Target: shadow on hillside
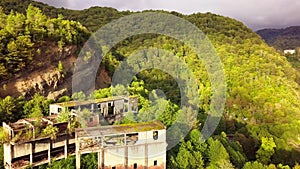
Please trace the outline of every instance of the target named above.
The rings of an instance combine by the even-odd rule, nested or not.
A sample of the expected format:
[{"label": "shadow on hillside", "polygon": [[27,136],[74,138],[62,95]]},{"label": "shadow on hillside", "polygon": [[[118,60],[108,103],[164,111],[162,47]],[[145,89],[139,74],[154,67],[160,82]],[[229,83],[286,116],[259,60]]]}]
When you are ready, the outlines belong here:
[{"label": "shadow on hillside", "polygon": [[[223,125],[221,120],[219,127],[221,127],[226,132],[229,139],[235,141],[237,141],[242,145],[243,151],[247,157],[249,161],[255,161],[256,159],[255,154],[256,156],[256,152],[259,148],[261,143],[260,140],[258,140],[251,136],[250,132],[246,127],[246,125],[233,119],[227,120],[222,119],[224,124]],[[288,165],[292,168],[296,163],[296,162],[300,163],[300,151],[295,148],[290,149],[292,150],[276,149],[275,147],[275,153],[271,158],[271,163],[275,164],[279,164]]]}]

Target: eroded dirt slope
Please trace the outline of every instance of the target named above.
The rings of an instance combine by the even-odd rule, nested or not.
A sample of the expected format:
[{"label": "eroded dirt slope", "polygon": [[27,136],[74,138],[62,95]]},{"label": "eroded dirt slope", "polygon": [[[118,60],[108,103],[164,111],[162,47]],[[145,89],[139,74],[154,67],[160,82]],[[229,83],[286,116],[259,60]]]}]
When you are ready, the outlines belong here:
[{"label": "eroded dirt slope", "polygon": [[[63,49],[59,49],[55,43],[51,43],[47,42],[35,47],[39,50],[33,60],[27,68],[13,77],[6,81],[0,83],[0,97],[4,97],[9,95],[15,97],[22,96],[29,97],[35,94],[35,93],[39,93],[51,99],[55,99],[63,95],[71,95],[72,91],[72,76],[74,67],[77,59],[76,55],[78,48],[76,45],[63,47]],[[105,69],[99,67],[98,75],[96,81],[96,88],[101,88],[109,86],[111,80],[107,73]],[[63,66],[63,70],[62,72],[58,70],[58,64],[60,60]]]}]

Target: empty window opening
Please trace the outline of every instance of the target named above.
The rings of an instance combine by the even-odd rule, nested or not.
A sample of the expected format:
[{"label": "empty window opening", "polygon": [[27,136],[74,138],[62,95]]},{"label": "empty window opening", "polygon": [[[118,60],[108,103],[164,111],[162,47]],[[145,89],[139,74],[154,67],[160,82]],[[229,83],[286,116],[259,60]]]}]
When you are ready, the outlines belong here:
[{"label": "empty window opening", "polygon": [[18,167],[20,167],[24,166],[24,161],[26,165],[26,161],[27,162],[29,163],[30,159],[30,156],[28,155],[25,156],[20,157],[16,158],[13,158],[12,161],[12,165],[14,165],[18,164]]},{"label": "empty window opening", "polygon": [[89,120],[89,122],[93,122],[93,118],[91,117]]},{"label": "empty window opening", "polygon": [[113,165],[112,169],[116,169],[115,165],[114,167]]},{"label": "empty window opening", "polygon": [[58,112],[59,114],[62,110],[62,108],[58,108]]},{"label": "empty window opening", "polygon": [[75,153],[75,144],[76,143],[67,145],[68,154],[69,152],[70,154],[73,153]]},{"label": "empty window opening", "polygon": [[45,161],[45,159],[48,159],[48,151],[41,151],[43,152],[34,153],[33,156],[33,162],[38,162]]},{"label": "empty window opening", "polygon": [[51,154],[50,152],[51,158],[62,156],[64,153],[64,147],[57,147],[59,148],[55,148],[51,149]]},{"label": "empty window opening", "polygon": [[156,140],[158,139],[158,131],[153,131],[153,139]]},{"label": "empty window opening", "polygon": [[114,106],[110,106],[110,102],[108,105],[108,115],[114,115]]},{"label": "empty window opening", "polygon": [[130,134],[126,134],[126,144],[128,145],[129,144],[130,145],[135,144],[138,140],[138,133],[132,133]]},{"label": "empty window opening", "polygon": [[134,167],[132,168],[137,169],[137,163],[134,163]]},{"label": "empty window opening", "polygon": [[124,143],[124,135],[114,135],[112,136],[105,136],[104,138],[104,142],[105,146],[112,146],[123,145]]},{"label": "empty window opening", "polygon": [[154,166],[157,166],[157,160],[154,160]]}]

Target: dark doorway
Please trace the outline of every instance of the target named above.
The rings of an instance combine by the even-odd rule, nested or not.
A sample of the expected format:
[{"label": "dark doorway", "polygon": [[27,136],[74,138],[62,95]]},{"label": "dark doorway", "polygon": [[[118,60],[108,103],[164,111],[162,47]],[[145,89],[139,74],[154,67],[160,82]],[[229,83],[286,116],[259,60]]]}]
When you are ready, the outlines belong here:
[{"label": "dark doorway", "polygon": [[134,167],[132,168],[137,169],[137,163],[134,163]]},{"label": "dark doorway", "polygon": [[108,115],[114,115],[114,106],[110,103],[108,103]]}]

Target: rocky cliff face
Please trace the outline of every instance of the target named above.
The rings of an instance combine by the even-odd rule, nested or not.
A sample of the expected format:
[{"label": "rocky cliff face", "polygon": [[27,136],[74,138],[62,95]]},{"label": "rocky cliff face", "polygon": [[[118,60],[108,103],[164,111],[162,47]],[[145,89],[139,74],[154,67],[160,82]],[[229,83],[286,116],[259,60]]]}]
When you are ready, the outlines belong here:
[{"label": "rocky cliff face", "polygon": [[56,69],[54,68],[49,68],[42,71],[36,71],[30,74],[25,77],[12,79],[5,83],[4,83],[0,89],[0,97],[4,97],[8,95],[16,97],[19,96],[23,96],[28,97],[34,95],[34,93],[39,93],[46,96],[52,91],[56,91],[63,82],[63,74]]},{"label": "rocky cliff face", "polygon": [[[72,91],[72,76],[74,67],[76,60],[76,52],[78,48],[75,46],[68,46],[60,49],[54,44],[44,44],[39,48],[41,51],[39,55],[35,56],[32,63],[28,67],[25,71],[21,72],[14,77],[4,82],[0,82],[0,97],[4,97],[9,95],[15,97],[22,96],[29,97],[37,93],[38,93],[47,97],[50,99],[55,99],[63,95],[71,95]],[[105,69],[101,68],[100,67],[96,81],[96,87],[101,88],[109,86],[111,80],[107,73]],[[57,66],[59,61],[61,61],[63,66],[63,71],[59,71]]]},{"label": "rocky cliff face", "polygon": [[39,72],[39,74],[35,74],[35,73],[30,75],[25,79],[19,79],[14,82],[14,86],[17,92],[18,91],[22,96],[31,95],[34,93],[40,93],[44,95],[45,95],[48,90],[55,90],[58,88],[58,84],[62,83],[63,81],[63,74],[56,69],[55,68],[51,68],[42,72]]}]

